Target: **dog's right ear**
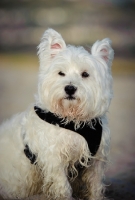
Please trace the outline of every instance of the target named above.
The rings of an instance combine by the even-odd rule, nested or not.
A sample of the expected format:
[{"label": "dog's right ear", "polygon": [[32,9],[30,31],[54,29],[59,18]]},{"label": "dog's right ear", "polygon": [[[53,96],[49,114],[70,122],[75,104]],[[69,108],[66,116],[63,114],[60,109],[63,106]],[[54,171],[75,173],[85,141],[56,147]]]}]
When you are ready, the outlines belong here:
[{"label": "dog's right ear", "polygon": [[63,51],[66,47],[66,45],[62,37],[59,33],[52,29],[48,29],[43,35],[42,39],[41,37],[41,42],[38,47],[38,54],[40,62],[41,63],[45,61],[48,61],[55,57],[60,51]]}]

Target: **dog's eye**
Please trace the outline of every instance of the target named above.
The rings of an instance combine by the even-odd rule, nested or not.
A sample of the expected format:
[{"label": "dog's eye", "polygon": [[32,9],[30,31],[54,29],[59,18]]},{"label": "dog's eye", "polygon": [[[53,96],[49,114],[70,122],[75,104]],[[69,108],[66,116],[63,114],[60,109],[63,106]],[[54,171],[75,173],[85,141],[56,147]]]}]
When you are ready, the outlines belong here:
[{"label": "dog's eye", "polygon": [[90,75],[86,72],[84,72],[80,75],[84,78],[90,77],[88,76]]},{"label": "dog's eye", "polygon": [[64,73],[60,71],[58,74],[61,76],[65,76],[65,74]]}]

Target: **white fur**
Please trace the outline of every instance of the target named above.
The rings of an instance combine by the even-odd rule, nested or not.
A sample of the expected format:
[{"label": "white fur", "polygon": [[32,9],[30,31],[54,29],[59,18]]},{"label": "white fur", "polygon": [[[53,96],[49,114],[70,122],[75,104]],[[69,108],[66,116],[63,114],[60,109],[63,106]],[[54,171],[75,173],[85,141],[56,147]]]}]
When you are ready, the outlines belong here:
[{"label": "white fur", "polygon": [[[80,126],[81,122],[85,123],[89,122],[94,118],[101,118],[103,126],[102,140],[98,151],[94,157],[91,156],[87,143],[83,137],[75,132],[52,125],[42,120],[36,115],[32,105],[23,113],[17,115],[3,124],[0,129],[0,194],[5,198],[22,198],[39,193],[44,193],[46,199],[51,199],[68,200],[72,199],[72,194],[82,199],[91,200],[101,200],[104,196],[104,185],[102,181],[109,151],[110,135],[106,116],[112,97],[112,85],[111,66],[114,54],[110,44],[110,39],[105,39],[97,42],[92,46],[91,53],[88,52],[82,47],[67,46],[59,33],[49,28],[44,34],[38,47],[38,52],[40,63],[38,89],[35,104],[46,111],[50,111],[65,119],[66,123],[73,120],[77,129]],[[30,149],[37,157],[37,165],[31,164],[29,159],[24,155],[24,150],[26,143]],[[66,85],[71,85],[77,88],[73,100],[66,99],[67,95],[64,89]],[[79,175],[76,169],[76,163],[81,163],[85,168]],[[90,77],[82,77],[82,72],[87,72]],[[75,176],[69,178],[68,173],[69,169]],[[65,76],[59,75],[60,70]],[[82,157],[85,159],[82,164]]]}]

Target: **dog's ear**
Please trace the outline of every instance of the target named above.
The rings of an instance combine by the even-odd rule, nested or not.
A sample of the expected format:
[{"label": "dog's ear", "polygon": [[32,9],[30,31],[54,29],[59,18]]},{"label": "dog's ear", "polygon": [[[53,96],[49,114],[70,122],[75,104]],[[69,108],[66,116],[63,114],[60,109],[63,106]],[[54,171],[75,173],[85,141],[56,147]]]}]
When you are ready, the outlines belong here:
[{"label": "dog's ear", "polygon": [[111,67],[113,58],[114,58],[114,52],[111,46],[111,40],[108,38],[106,38],[100,41],[96,41],[93,45],[91,49],[91,53],[93,56],[97,56],[102,58],[107,64],[110,68]]},{"label": "dog's ear", "polygon": [[62,37],[59,33],[52,29],[48,29],[48,30],[44,32],[43,37],[42,36],[41,41],[38,47],[38,54],[40,61],[41,62],[46,60],[44,59],[51,59],[57,55],[58,53],[66,48],[66,45]]}]

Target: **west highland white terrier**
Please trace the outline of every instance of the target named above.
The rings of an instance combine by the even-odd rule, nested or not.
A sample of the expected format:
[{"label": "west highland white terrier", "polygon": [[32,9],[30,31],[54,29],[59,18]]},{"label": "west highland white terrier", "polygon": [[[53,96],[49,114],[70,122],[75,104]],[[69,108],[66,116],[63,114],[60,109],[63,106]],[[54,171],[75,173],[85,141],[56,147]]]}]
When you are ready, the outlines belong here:
[{"label": "west highland white terrier", "polygon": [[94,200],[100,200],[104,199],[104,192],[105,188],[103,183],[105,167],[108,159],[110,140],[110,134],[106,115],[113,95],[112,88],[112,84],[111,67],[114,56],[114,52],[111,46],[111,41],[107,38],[100,41],[96,41],[89,52],[82,47],[78,47],[66,45],[61,35],[52,29],[48,29],[44,34],[38,47],[38,53],[40,64],[39,74],[38,91],[35,99],[35,103],[24,112],[15,116],[10,120],[3,123],[0,129],[0,193],[2,197],[11,199],[24,198],[35,194],[44,193],[44,200],[69,200],[73,199]]}]

